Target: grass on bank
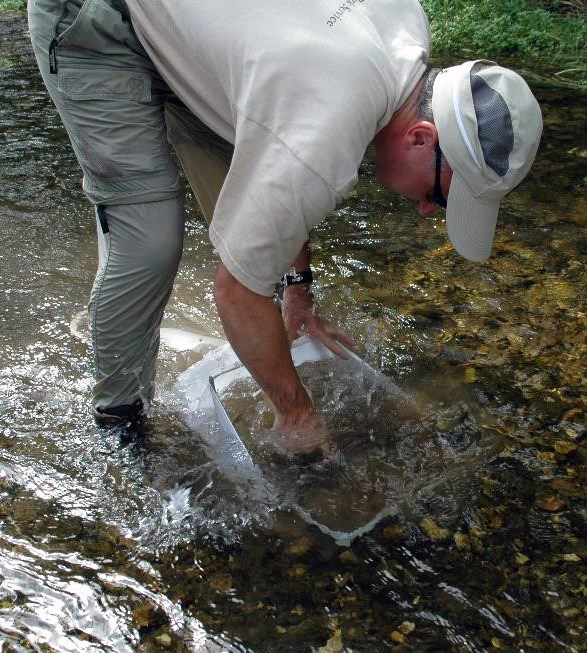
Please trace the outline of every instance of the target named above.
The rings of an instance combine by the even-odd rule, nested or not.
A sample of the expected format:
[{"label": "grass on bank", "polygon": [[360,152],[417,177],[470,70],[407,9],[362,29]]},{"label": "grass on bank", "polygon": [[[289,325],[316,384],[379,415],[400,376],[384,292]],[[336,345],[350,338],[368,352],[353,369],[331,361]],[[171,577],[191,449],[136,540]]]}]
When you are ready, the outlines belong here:
[{"label": "grass on bank", "polygon": [[487,58],[505,62],[515,68],[534,68],[580,87],[587,88],[587,0],[565,0],[548,2],[544,0],[422,0],[430,21],[433,34],[433,56],[438,57],[467,58]]},{"label": "grass on bank", "polygon": [[26,0],[0,0],[0,11],[11,10],[26,10]]}]

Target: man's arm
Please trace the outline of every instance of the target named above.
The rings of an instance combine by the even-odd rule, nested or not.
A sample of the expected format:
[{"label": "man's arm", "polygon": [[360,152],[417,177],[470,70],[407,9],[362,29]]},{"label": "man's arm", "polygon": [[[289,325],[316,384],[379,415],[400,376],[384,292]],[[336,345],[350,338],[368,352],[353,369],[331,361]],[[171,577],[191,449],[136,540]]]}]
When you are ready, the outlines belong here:
[{"label": "man's arm", "polygon": [[[276,413],[275,429],[308,434],[318,427],[320,422],[314,411],[312,403],[299,378],[292,360],[289,343],[282,318],[272,298],[263,296],[253,292],[240,283],[221,262],[215,278],[214,294],[219,314],[227,337],[238,357],[247,368],[266,394]],[[313,439],[304,437],[304,443],[310,445]],[[310,448],[315,448],[318,443],[313,443]]]}]

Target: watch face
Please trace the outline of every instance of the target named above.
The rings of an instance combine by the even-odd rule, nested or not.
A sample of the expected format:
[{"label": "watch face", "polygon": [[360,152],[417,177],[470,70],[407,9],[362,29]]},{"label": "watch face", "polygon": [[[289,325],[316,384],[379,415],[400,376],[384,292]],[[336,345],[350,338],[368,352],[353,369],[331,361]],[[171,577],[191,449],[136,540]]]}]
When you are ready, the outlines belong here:
[{"label": "watch face", "polygon": [[310,269],[297,272],[293,267],[289,272],[284,275],[281,280],[281,285],[285,286],[303,283],[312,283],[313,279],[312,272]]}]

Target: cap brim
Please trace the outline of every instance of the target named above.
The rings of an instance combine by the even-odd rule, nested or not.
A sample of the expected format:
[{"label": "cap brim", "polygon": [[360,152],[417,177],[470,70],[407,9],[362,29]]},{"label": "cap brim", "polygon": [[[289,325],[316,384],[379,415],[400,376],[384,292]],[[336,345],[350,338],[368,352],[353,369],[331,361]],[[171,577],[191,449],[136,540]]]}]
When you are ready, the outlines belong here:
[{"label": "cap brim", "polygon": [[499,209],[499,202],[492,204],[477,201],[457,175],[453,175],[447,200],[446,217],[446,226],[449,239],[458,253],[466,259],[477,262],[485,260],[490,256],[493,242]]}]

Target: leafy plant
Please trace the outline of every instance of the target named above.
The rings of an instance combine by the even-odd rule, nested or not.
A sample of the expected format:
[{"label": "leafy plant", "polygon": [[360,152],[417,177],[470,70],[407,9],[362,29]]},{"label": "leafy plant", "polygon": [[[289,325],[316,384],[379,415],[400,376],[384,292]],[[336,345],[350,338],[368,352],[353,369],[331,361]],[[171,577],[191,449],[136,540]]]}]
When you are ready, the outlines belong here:
[{"label": "leafy plant", "polygon": [[587,22],[584,18],[586,0],[534,0],[480,0],[473,2],[466,0],[422,0],[430,20],[434,38],[434,54],[486,58],[514,58],[518,65],[537,64],[542,68],[560,75],[564,74],[577,84],[587,87]]},{"label": "leafy plant", "polygon": [[7,10],[22,10],[22,11],[26,10],[27,4],[27,0],[0,0],[0,11]]}]

